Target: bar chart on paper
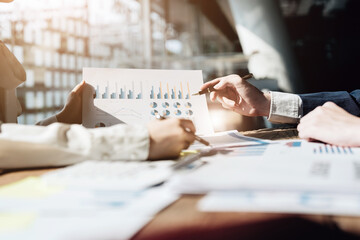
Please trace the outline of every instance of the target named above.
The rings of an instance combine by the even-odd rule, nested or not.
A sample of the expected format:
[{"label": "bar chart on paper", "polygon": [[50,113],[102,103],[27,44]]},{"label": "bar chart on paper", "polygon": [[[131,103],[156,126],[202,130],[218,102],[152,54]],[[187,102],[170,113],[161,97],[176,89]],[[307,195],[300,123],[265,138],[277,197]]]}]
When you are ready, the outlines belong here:
[{"label": "bar chart on paper", "polygon": [[315,157],[316,159],[329,158],[341,158],[343,157],[348,158],[352,158],[357,156],[360,152],[360,148],[348,147],[344,147],[323,143],[315,142],[311,142],[304,140],[281,140],[276,142],[272,147],[268,149],[267,154],[273,156],[277,155],[278,156],[292,156],[296,158],[300,156],[308,158],[312,158]]},{"label": "bar chart on paper", "polygon": [[[134,81],[130,82],[130,86],[125,85],[121,85],[116,82],[115,82],[113,87],[112,85],[110,89],[110,85],[108,80],[106,84],[104,87],[103,91],[100,90],[100,85],[98,84],[96,85],[95,96],[96,99],[142,99],[143,95],[142,82],[139,83],[137,87],[135,93],[135,85]],[[110,90],[111,88],[112,92],[110,94]]]},{"label": "bar chart on paper", "polygon": [[170,84],[170,88],[168,81],[165,86],[160,80],[158,86],[151,86],[150,95],[150,99],[190,99],[191,94],[190,91],[190,86],[188,81],[184,82],[185,87],[184,85],[183,87],[183,82],[179,82],[179,86],[173,85],[175,84]]},{"label": "bar chart on paper", "polygon": [[201,71],[158,70],[120,69],[84,68],[83,73],[85,81],[92,86],[94,99],[93,103],[86,101],[83,102],[83,125],[87,127],[96,127],[109,126],[120,123],[145,123],[155,118],[157,114],[167,117],[185,118],[193,121],[196,127],[198,134],[209,134],[213,133],[207,106],[205,96],[200,96],[192,97],[190,93],[197,92],[200,87],[203,83]]},{"label": "bar chart on paper", "polygon": [[358,149],[354,149],[350,147],[343,147],[329,144],[321,143],[315,143],[300,141],[290,141],[284,144],[284,145],[293,150],[295,148],[301,149],[303,146],[303,151],[309,151],[310,154],[318,156],[323,156],[328,155],[326,156],[337,155],[335,156],[344,155],[350,155],[348,156],[354,155],[354,152],[358,151]]},{"label": "bar chart on paper", "polygon": [[353,149],[350,147],[343,147],[326,144],[319,144],[318,146],[314,147],[313,148],[313,154],[324,155],[330,154],[331,155],[353,155],[354,153]]}]

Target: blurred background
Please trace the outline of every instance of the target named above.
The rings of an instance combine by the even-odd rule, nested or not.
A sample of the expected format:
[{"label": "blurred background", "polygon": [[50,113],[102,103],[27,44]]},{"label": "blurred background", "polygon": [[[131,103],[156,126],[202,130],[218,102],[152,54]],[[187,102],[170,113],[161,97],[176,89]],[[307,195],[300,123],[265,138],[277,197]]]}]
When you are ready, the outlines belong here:
[{"label": "blurred background", "polygon": [[[82,67],[178,69],[198,69],[203,70],[204,81],[232,73],[243,75],[251,71],[257,78],[251,82],[261,89],[300,93],[307,92],[356,89],[358,85],[357,69],[359,62],[359,1],[353,0],[101,0],[17,0],[8,4],[0,4],[0,38],[16,56],[26,69],[27,81],[17,89],[17,94],[23,108],[23,114],[17,119],[21,124],[33,124],[59,111],[65,103],[69,91],[82,80]],[[247,130],[271,126],[262,118],[246,118],[224,110],[217,104],[209,103],[213,123],[216,131],[232,129]]]}]

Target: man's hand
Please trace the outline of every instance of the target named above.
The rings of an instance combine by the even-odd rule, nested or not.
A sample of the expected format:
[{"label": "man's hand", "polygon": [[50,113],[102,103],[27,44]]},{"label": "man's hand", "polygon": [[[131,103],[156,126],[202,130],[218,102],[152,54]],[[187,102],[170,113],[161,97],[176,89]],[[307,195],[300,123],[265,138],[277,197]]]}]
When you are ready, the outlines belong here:
[{"label": "man's hand", "polygon": [[360,118],[353,115],[347,112],[332,102],[328,102],[321,106],[318,107],[309,113],[300,120],[300,124],[298,125],[299,137],[310,140],[317,140],[331,144],[341,146],[356,147],[360,147]]},{"label": "man's hand", "polygon": [[57,114],[56,115],[58,122],[69,124],[81,124],[82,122],[82,93],[85,85],[86,85],[85,81],[83,81],[77,85],[70,93],[68,96],[67,101],[63,109]]},{"label": "man's hand", "polygon": [[[148,128],[150,139],[149,159],[155,159],[174,158],[179,156],[181,150],[188,148],[195,139],[194,135],[195,129],[194,125],[191,120],[171,118],[170,119],[162,120],[161,121],[157,120],[152,121],[148,124]],[[191,132],[187,131],[186,129],[190,130]]]},{"label": "man's hand", "polygon": [[247,116],[268,116],[270,111],[271,98],[270,94],[265,94],[242,78],[237,75],[228,75],[230,76],[221,77],[206,83],[201,87],[201,90],[205,89],[212,86],[217,90],[210,93],[210,97],[211,101],[217,100],[221,103],[224,108],[232,110],[240,114]]}]

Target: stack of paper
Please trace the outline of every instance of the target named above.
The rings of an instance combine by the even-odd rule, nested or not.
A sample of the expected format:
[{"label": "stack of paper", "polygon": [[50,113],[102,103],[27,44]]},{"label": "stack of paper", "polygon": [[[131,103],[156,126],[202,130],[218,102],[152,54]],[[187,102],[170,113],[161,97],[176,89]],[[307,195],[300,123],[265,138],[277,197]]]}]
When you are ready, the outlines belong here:
[{"label": "stack of paper", "polygon": [[195,171],[180,176],[172,180],[172,184],[173,188],[182,193],[204,193],[215,190],[241,190],[245,189],[260,190],[294,190],[353,193],[360,192],[360,178],[359,169],[360,163],[359,156],[360,150],[355,148],[339,148],[322,144],[316,143],[309,143],[305,141],[285,141],[264,145],[223,149],[216,154],[203,159],[212,163],[206,165]]},{"label": "stack of paper", "polygon": [[[40,178],[28,178],[22,181],[0,188],[0,239],[129,239],[153,218],[155,214],[178,198],[176,194],[171,193],[164,187],[147,188],[153,184],[164,180],[164,175],[155,178],[158,172],[160,176],[168,163],[150,163],[128,166],[126,162],[107,163],[97,162],[90,162],[52,172]],[[126,187],[127,179],[132,179],[137,183]],[[122,167],[126,170],[118,170]],[[144,178],[148,178],[149,182]]]},{"label": "stack of paper", "polygon": [[171,188],[180,193],[189,193],[196,194],[211,193],[200,204],[201,210],[216,211],[261,211],[317,213],[336,214],[349,214],[358,215],[360,211],[360,204],[358,204],[360,197],[360,148],[346,148],[317,143],[313,143],[302,140],[274,141],[268,144],[221,149],[217,154],[203,158],[202,160],[208,162],[199,169],[178,175],[171,179],[169,184]]},{"label": "stack of paper", "polygon": [[50,184],[57,184],[74,187],[107,189],[127,191],[139,191],[155,185],[157,185],[169,179],[172,173],[172,169],[171,167],[174,163],[174,161],[155,161],[151,162],[145,161],[130,161],[126,162],[122,161],[111,162],[107,161],[87,161],[82,163],[46,174],[42,176],[43,180]]},{"label": "stack of paper", "polygon": [[312,192],[292,191],[266,191],[244,190],[242,191],[222,191],[212,192],[204,197],[199,203],[198,206],[201,211],[220,212],[234,211],[251,212],[265,212],[288,213],[320,214],[343,215],[360,216],[360,193],[346,194]]}]

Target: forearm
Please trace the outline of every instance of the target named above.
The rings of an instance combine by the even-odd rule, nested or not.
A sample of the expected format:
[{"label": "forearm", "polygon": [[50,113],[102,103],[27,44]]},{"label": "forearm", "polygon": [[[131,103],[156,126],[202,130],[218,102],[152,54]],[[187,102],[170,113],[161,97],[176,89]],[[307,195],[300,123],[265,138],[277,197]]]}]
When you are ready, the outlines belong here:
[{"label": "forearm", "polygon": [[360,96],[360,89],[349,93],[345,91],[331,92],[325,92],[306,94],[301,94],[299,95],[302,100],[303,104],[303,111],[304,115],[305,115],[314,109],[318,106],[322,106],[326,102],[330,101],[333,102],[340,107],[344,109],[348,112],[356,116],[360,116],[360,110],[359,106]]},{"label": "forearm", "polygon": [[147,159],[149,151],[149,140],[147,128],[144,126],[137,127],[125,125],[117,125],[109,128],[87,129],[79,125],[69,125],[57,123],[46,127],[11,124],[3,124],[1,129],[0,140],[0,168],[16,168],[33,167],[56,166],[62,166],[71,164],[88,159],[99,160],[143,160]]},{"label": "forearm", "polygon": [[326,102],[330,101],[333,102],[355,116],[360,116],[360,109],[359,105],[360,101],[360,90],[357,90],[350,93],[344,91],[336,92],[325,92],[306,94],[300,94],[298,95],[285,93],[275,92],[271,92],[271,102],[270,113],[268,117],[268,120],[275,123],[298,123],[301,117],[302,117],[317,107],[322,105]]},{"label": "forearm", "polygon": [[87,129],[79,125],[71,125],[71,130],[67,132],[67,144],[69,148],[80,152],[84,155],[86,155],[95,160],[146,160],[149,153],[149,137],[147,127],[140,125],[135,127],[130,125],[123,124],[119,124],[114,126],[105,128]]},{"label": "forearm", "polygon": [[353,124],[345,122],[343,124],[343,128],[340,130],[345,132],[345,135],[344,140],[342,143],[344,144],[340,144],[338,145],[342,145],[354,147],[360,147],[360,118],[356,117],[357,119],[353,122],[357,122],[354,124]]}]

